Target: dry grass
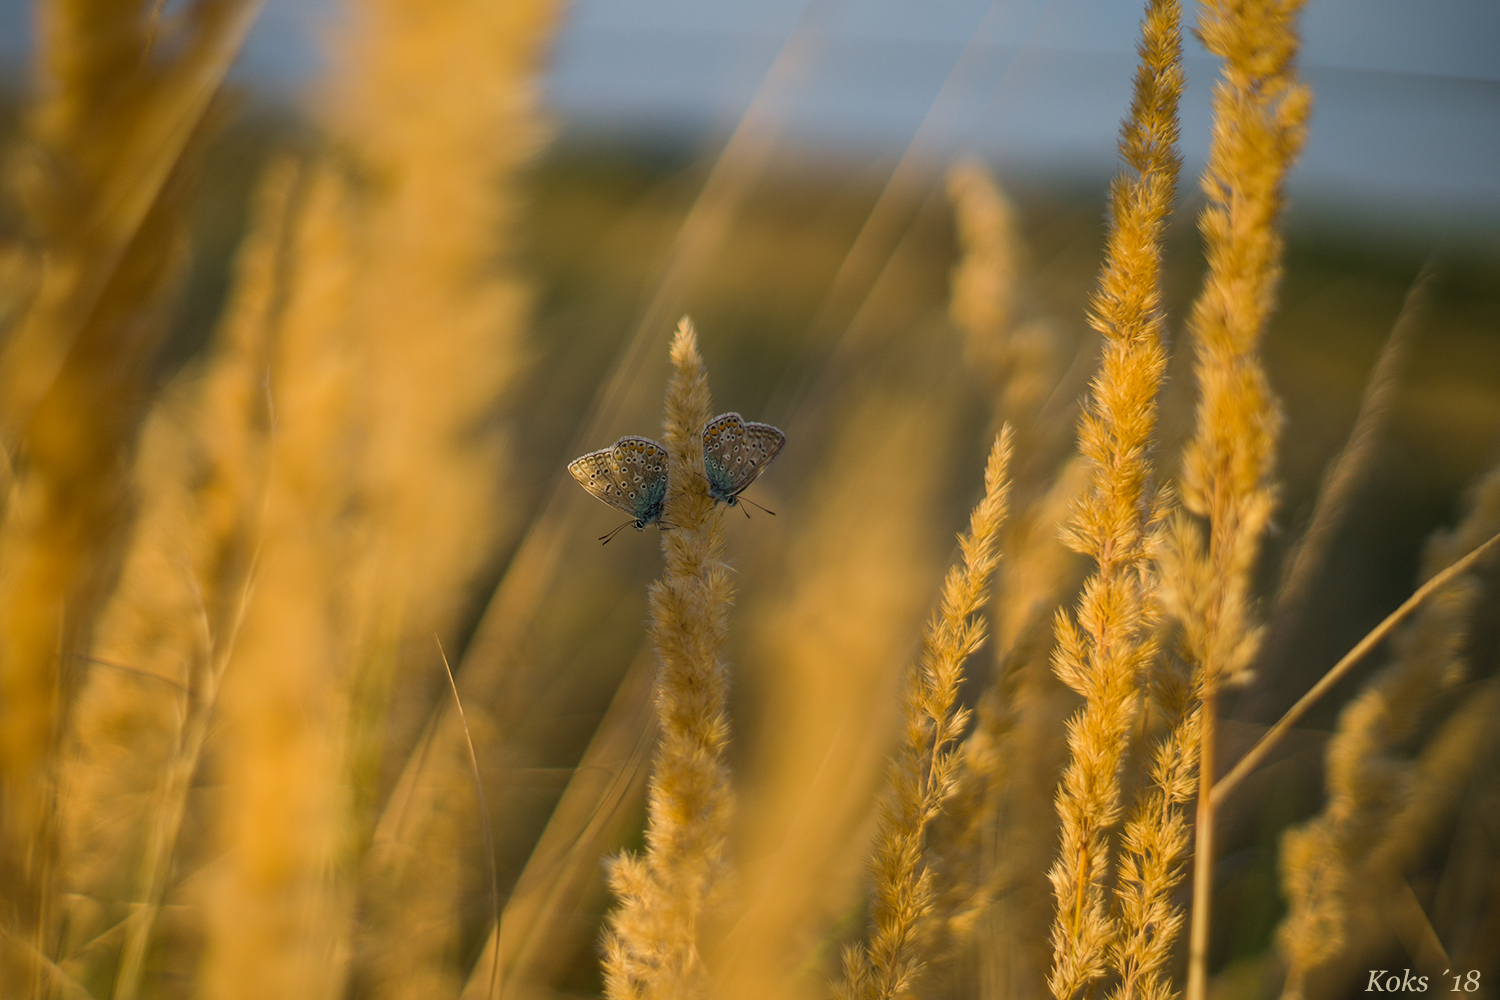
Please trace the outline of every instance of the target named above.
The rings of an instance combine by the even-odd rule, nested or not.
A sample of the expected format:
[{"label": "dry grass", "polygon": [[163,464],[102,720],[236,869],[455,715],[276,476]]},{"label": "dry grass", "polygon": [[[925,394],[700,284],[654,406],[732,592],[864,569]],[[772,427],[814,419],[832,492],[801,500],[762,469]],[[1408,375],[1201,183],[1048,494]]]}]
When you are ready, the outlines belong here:
[{"label": "dry grass", "polygon": [[859,898],[864,857],[848,845],[868,841],[867,809],[884,776],[884,755],[896,722],[895,688],[906,658],[909,629],[930,599],[925,582],[938,571],[922,515],[936,500],[945,457],[924,444],[951,431],[952,416],[913,394],[873,390],[859,395],[808,484],[796,526],[776,564],[784,585],[746,608],[746,624],[764,698],[763,719],[743,738],[758,748],[746,769],[738,829],[739,898],[716,953],[715,990],[721,997],[824,996],[827,984],[808,965],[808,952],[826,949],[827,928]]},{"label": "dry grass", "polygon": [[984,644],[985,622],[974,618],[983,606],[999,556],[998,542],[1007,511],[1010,434],[1006,429],[994,444],[985,473],[985,496],[971,514],[968,532],[959,539],[964,565],[951,569],[943,585],[941,604],[926,629],[921,658],[902,681],[902,737],[882,801],[871,862],[873,931],[867,944],[845,951],[843,972],[833,995],[850,1000],[886,1000],[911,993],[923,963],[919,930],[934,904],[933,874],[923,857],[925,835],[957,788],[961,754],[958,744],[970,714],[956,704],[965,661]]},{"label": "dry grass", "polygon": [[1157,654],[1158,599],[1150,562],[1166,499],[1154,484],[1148,456],[1156,423],[1156,398],[1166,365],[1160,285],[1163,228],[1173,200],[1177,170],[1177,102],[1182,86],[1179,9],[1173,0],[1148,4],[1130,118],[1121,129],[1120,154],[1133,172],[1113,182],[1106,261],[1091,308],[1091,321],[1105,339],[1104,353],[1079,429],[1079,450],[1092,467],[1091,480],[1068,525],[1071,544],[1098,564],[1080,596],[1076,614],[1058,613],[1055,670],[1086,704],[1068,723],[1069,759],[1056,797],[1062,837],[1057,861],[1049,874],[1057,903],[1052,939],[1054,960],[1048,984],[1057,1000],[1070,1000],[1103,975],[1121,928],[1105,902],[1111,871],[1109,833],[1121,811],[1120,772],[1138,708],[1137,696]]},{"label": "dry grass", "polygon": [[[266,158],[204,347],[180,344],[180,307],[209,265],[189,236],[223,76],[258,8],[247,0],[195,0],[179,7],[45,0],[38,84],[8,176],[0,265],[0,446],[0,995],[8,1000],[281,997],[1000,998],[1327,997],[1349,992],[1372,961],[1500,974],[1490,947],[1500,908],[1494,664],[1494,601],[1476,551],[1500,530],[1500,477],[1479,482],[1458,525],[1428,545],[1420,591],[1354,648],[1217,783],[1239,733],[1219,695],[1313,627],[1338,632],[1318,580],[1360,565],[1349,550],[1385,445],[1417,411],[1399,368],[1418,330],[1454,316],[1441,260],[1412,289],[1314,509],[1280,567],[1264,565],[1277,505],[1276,446],[1283,419],[1270,374],[1283,272],[1282,189],[1306,128],[1311,98],[1296,74],[1298,0],[1200,3],[1202,41],[1222,62],[1200,225],[1208,274],[1187,315],[1183,410],[1163,391],[1176,306],[1168,227],[1178,175],[1176,105],[1184,82],[1179,0],[1147,2],[1100,265],[1097,234],[1008,193],[974,160],[930,177],[917,142],[883,184],[768,185],[780,90],[817,58],[804,27],[694,198],[681,185],[591,180],[577,226],[591,249],[556,265],[568,223],[527,171],[546,139],[536,80],[560,11],[552,2],[361,0],[328,36],[331,60],[301,136]],[[603,550],[565,459],[648,424],[663,394],[670,481],[660,564],[633,532]],[[716,505],[703,476],[702,429],[711,416],[707,357],[724,407],[788,428],[786,449],[752,492],[777,515]],[[1276,747],[1318,699],[1341,703],[1324,770]],[[1279,931],[1224,927],[1228,910],[1270,912],[1277,840],[1287,914]],[[983,490],[945,580],[940,574],[990,440]],[[706,322],[678,326],[663,379],[664,318],[688,310]],[[1250,876],[1214,863],[1216,841],[1254,860]],[[1391,633],[1389,660],[1364,678],[1352,672]],[[1263,700],[1293,700],[1285,669]],[[431,637],[461,656],[446,674]],[[1490,389],[1473,413],[1500,415]],[[536,263],[555,284],[534,295]],[[1216,880],[1236,904],[1212,907]]]},{"label": "dry grass", "polygon": [[[0,848],[12,932],[42,954],[55,954],[56,772],[59,746],[90,643],[91,627],[119,571],[130,519],[130,460],[149,399],[149,363],[167,328],[168,308],[184,265],[180,212],[191,164],[183,158],[254,11],[250,4],[197,4],[173,36],[171,55],[142,58],[149,25],[148,4],[50,4],[44,13],[41,61],[52,87],[32,108],[26,130],[34,154],[11,174],[25,213],[18,242],[36,257],[35,280],[0,352],[0,440],[13,472],[0,530],[0,752]],[[9,947],[0,953],[0,977],[34,983],[39,972],[32,958]]]},{"label": "dry grass", "polygon": [[667,389],[665,436],[670,459],[670,480],[678,485],[668,504],[666,518],[674,527],[664,537],[665,574],[651,589],[652,635],[661,663],[655,691],[661,736],[653,767],[648,800],[647,852],[642,856],[626,854],[611,862],[609,882],[622,903],[612,916],[606,943],[606,991],[611,998],[676,998],[702,995],[708,975],[700,957],[700,931],[726,875],[726,839],[734,804],[724,757],[728,736],[726,705],[729,678],[722,657],[733,593],[724,559],[724,511],[710,495],[703,477],[703,430],[711,414],[708,378],[691,324],[684,318],[670,347],[674,373]]},{"label": "dry grass", "polygon": [[[1289,967],[1283,996],[1302,997],[1306,978],[1328,960],[1341,954],[1349,944],[1348,924],[1355,908],[1385,903],[1419,847],[1413,845],[1388,858],[1402,815],[1424,784],[1423,794],[1433,796],[1435,782],[1405,748],[1444,692],[1463,682],[1469,673],[1464,654],[1469,626],[1484,591],[1477,572],[1471,571],[1446,585],[1411,619],[1394,643],[1395,659],[1344,708],[1327,751],[1328,800],[1321,814],[1284,835],[1281,878],[1290,909],[1278,936]],[[1493,471],[1473,490],[1467,515],[1455,529],[1430,541],[1424,561],[1424,576],[1432,576],[1500,531],[1500,473]],[[1432,817],[1446,811],[1436,802],[1428,802],[1427,814]],[[1468,738],[1477,743],[1485,734],[1477,729]]]},{"label": "dry grass", "polygon": [[1311,104],[1311,91],[1299,82],[1296,69],[1298,0],[1229,4],[1204,2],[1198,31],[1207,49],[1224,61],[1214,98],[1215,131],[1203,182],[1207,202],[1200,218],[1209,270],[1190,317],[1199,398],[1194,435],[1183,455],[1180,487],[1184,509],[1207,522],[1206,532],[1180,518],[1174,527],[1171,565],[1182,582],[1171,603],[1182,630],[1181,651],[1191,668],[1198,701],[1198,791],[1194,843],[1194,893],[1187,1000],[1202,1000],[1206,996],[1208,937],[1215,850],[1211,792],[1216,775],[1218,693],[1222,686],[1243,682],[1261,635],[1253,620],[1252,576],[1276,497],[1271,478],[1280,419],[1259,356],[1259,343],[1276,302],[1283,246],[1278,224],[1286,175],[1301,148]]}]

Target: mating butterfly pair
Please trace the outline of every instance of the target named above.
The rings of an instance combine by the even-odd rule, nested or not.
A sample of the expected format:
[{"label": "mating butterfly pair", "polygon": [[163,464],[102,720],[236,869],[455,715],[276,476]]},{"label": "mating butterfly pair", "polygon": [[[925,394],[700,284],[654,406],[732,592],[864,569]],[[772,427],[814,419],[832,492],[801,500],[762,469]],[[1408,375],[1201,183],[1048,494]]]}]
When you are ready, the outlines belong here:
[{"label": "mating butterfly pair", "polygon": [[[580,457],[569,463],[568,470],[591,495],[633,516],[637,531],[662,520],[667,494],[668,452],[659,442],[639,436],[625,436],[610,447]],[[714,417],[703,430],[704,474],[711,497],[732,506],[737,503],[739,496],[758,478],[785,443],[785,434],[768,424],[745,421],[737,412]],[[606,543],[613,533],[601,537]]]}]

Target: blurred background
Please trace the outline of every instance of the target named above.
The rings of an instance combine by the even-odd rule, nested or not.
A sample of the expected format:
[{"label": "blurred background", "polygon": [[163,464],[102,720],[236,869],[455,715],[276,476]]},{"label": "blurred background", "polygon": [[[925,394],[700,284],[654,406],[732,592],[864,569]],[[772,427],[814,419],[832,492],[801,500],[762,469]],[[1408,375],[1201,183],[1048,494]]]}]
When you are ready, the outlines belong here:
[{"label": "blurred background", "polygon": [[[866,159],[901,151],[930,116],[924,139],[934,157],[973,151],[992,159],[1007,173],[1097,180],[1113,168],[1119,89],[1132,74],[1138,10],[1134,3],[1036,0],[990,3],[951,0],[930,4],[780,0],[753,3],[581,0],[569,5],[543,79],[545,101],[565,137],[704,154],[738,122],[795,31],[807,49],[796,72],[774,90],[773,103],[789,148],[828,158]],[[1492,231],[1500,208],[1497,84],[1500,79],[1500,12],[1485,0],[1445,0],[1433,7],[1394,0],[1324,0],[1308,4],[1304,16],[1302,70],[1318,92],[1317,123],[1291,184],[1297,211],[1336,211],[1378,223],[1424,221]],[[268,0],[231,74],[267,103],[292,103],[316,78],[324,61],[318,39],[338,31],[339,6],[329,0]],[[1206,143],[1212,62],[1196,42],[1188,42],[1189,86],[1183,105],[1183,146],[1188,170],[1200,168]],[[24,74],[33,35],[30,3],[7,0],[0,7],[0,59],[12,87]]]},{"label": "blurred background", "polygon": [[[619,519],[565,476],[569,458],[659,426],[666,337],[682,313],[696,321],[718,408],[781,425],[790,443],[750,496],[778,513],[729,522],[741,596],[734,639],[734,765],[743,782],[741,858],[748,886],[772,885],[765,859],[794,857],[829,880],[825,895],[784,904],[809,927],[799,953],[825,962],[858,921],[859,858],[839,838],[868,836],[868,803],[894,716],[893,692],[978,485],[988,440],[1004,410],[974,337],[951,307],[954,270],[969,245],[956,220],[946,172],[963,157],[989,171],[1008,195],[1017,248],[1015,312],[1040,329],[1017,496],[1040,511],[1063,465],[1097,345],[1084,317],[1102,256],[1105,198],[1135,62],[1139,4],[1077,0],[579,0],[562,8],[534,83],[514,101],[537,100],[546,138],[513,181],[497,269],[528,288],[502,399],[483,411],[508,448],[483,544],[440,600],[455,609],[442,627],[466,698],[493,718],[477,724],[502,894],[576,868],[578,883],[546,944],[527,944],[535,978],[559,996],[598,995],[599,853],[640,842],[641,744],[609,734],[642,730],[645,586],[659,571],[655,534],[623,533],[602,551],[594,539]],[[1435,274],[1406,342],[1384,419],[1303,605],[1277,614],[1256,685],[1228,709],[1249,734],[1273,720],[1335,659],[1413,590],[1426,538],[1459,519],[1464,488],[1500,459],[1500,10],[1495,0],[1311,0],[1304,13],[1302,71],[1314,90],[1313,126],[1290,180],[1285,279],[1264,350],[1284,412],[1280,506],[1261,571],[1268,617],[1286,553],[1308,525],[1324,470],[1348,440],[1371,372],[1423,265]],[[184,189],[187,254],[147,379],[153,392],[197,378],[231,307],[236,258],[256,220],[255,193],[274,159],[347,154],[371,108],[350,110],[344,49],[350,14],[337,3],[267,0],[234,62]],[[1315,710],[1267,781],[1248,788],[1227,836],[1213,959],[1227,996],[1275,995],[1267,958],[1284,905],[1277,892],[1277,836],[1322,805],[1321,750],[1339,709],[1380,664],[1379,657]],[[1157,465],[1167,477],[1192,421],[1191,351],[1183,323],[1203,270],[1195,224],[1216,62],[1188,38],[1178,210],[1169,237],[1166,290],[1173,351]],[[403,645],[387,722],[361,804],[380,816],[449,696],[427,631]],[[424,897],[461,915],[429,958],[435,980],[463,983],[486,946],[489,907],[477,824],[454,821],[462,885]],[[37,47],[32,4],[0,0],[0,140],[17,145]],[[1428,856],[1417,894],[1484,955],[1487,928],[1460,899],[1463,879],[1496,876],[1494,849]],[[829,791],[796,765],[794,748],[820,728],[845,734],[833,750],[857,802],[832,803],[822,837],[787,844],[797,809]],[[547,854],[539,848],[581,776],[624,785],[595,799]],[[1474,678],[1496,671],[1495,597],[1487,595],[1467,650]],[[1040,823],[1024,906],[1043,910],[1050,828]],[[1046,681],[1044,642],[1028,702],[1057,723],[1070,706]],[[1034,802],[1048,800],[1060,734],[1035,740]],[[164,996],[193,981],[196,943],[160,960]],[[375,997],[399,962],[359,953],[352,981]],[[1003,975],[1034,984],[1041,959],[1018,944]],[[996,626],[1014,650],[1036,626],[1024,615]],[[1053,570],[1046,595],[1064,601],[1080,570]],[[493,81],[475,79],[474,101],[494,101]],[[1478,827],[1500,814],[1491,788]],[[159,9],[168,20],[190,4],[169,0]],[[461,74],[444,99],[466,101]],[[1020,918],[1008,941],[1037,929]]]}]

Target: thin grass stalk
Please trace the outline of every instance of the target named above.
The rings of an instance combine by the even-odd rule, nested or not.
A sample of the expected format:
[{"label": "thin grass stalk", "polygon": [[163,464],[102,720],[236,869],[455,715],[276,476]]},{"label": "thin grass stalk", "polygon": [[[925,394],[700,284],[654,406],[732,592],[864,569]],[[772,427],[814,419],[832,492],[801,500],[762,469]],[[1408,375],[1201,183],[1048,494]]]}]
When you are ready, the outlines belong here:
[{"label": "thin grass stalk", "polygon": [[1347,441],[1320,483],[1318,498],[1307,527],[1289,557],[1275,596],[1275,612],[1299,608],[1325,559],[1357,489],[1373,464],[1380,436],[1395,399],[1399,379],[1428,306],[1437,274],[1435,260],[1428,260],[1412,284],[1362,393],[1359,410]]},{"label": "thin grass stalk", "polygon": [[729,568],[724,561],[724,510],[711,498],[703,474],[702,431],[711,414],[708,378],[691,323],[684,317],[673,339],[664,426],[672,491],[664,518],[674,527],[663,535],[664,574],[650,589],[651,633],[661,664],[655,691],[662,738],[653,763],[648,796],[647,849],[644,855],[623,854],[610,864],[610,885],[621,903],[611,916],[606,934],[605,980],[609,998],[683,998],[703,995],[708,973],[700,959],[700,935],[715,893],[727,875],[726,849],[733,797],[724,756],[729,737],[727,713],[728,673],[723,655],[733,594]]},{"label": "thin grass stalk", "polygon": [[1277,686],[1276,666],[1287,659],[1285,651],[1295,641],[1313,583],[1317,580],[1360,485],[1366,480],[1375,462],[1384,425],[1395,400],[1401,374],[1425,312],[1437,271],[1435,260],[1429,259],[1411,286],[1390,333],[1366,383],[1357,417],[1343,448],[1323,475],[1312,514],[1304,531],[1285,558],[1266,629],[1267,637],[1256,653],[1255,686],[1235,704],[1236,714],[1242,718],[1258,718],[1260,707],[1272,699]]},{"label": "thin grass stalk", "polygon": [[833,993],[842,1000],[886,1000],[909,995],[923,964],[919,927],[933,905],[933,874],[924,856],[927,831],[955,790],[961,750],[958,742],[971,713],[956,704],[965,661],[983,644],[987,629],[979,615],[989,595],[990,580],[999,561],[999,536],[1007,511],[1011,433],[1006,427],[994,443],[985,470],[985,495],[971,513],[969,530],[959,538],[963,565],[951,568],[943,584],[941,601],[925,632],[921,659],[908,670],[902,689],[902,736],[879,812],[875,849],[871,860],[873,933],[868,943],[845,951],[843,974]]},{"label": "thin grass stalk", "polygon": [[[1438,696],[1463,680],[1468,672],[1463,653],[1472,617],[1483,591],[1475,566],[1434,592],[1394,641],[1395,659],[1343,709],[1327,751],[1327,804],[1318,816],[1283,835],[1282,886],[1290,907],[1277,939],[1289,966],[1283,997],[1301,998],[1307,975],[1340,951],[1348,939],[1349,910],[1363,881],[1393,873],[1371,871],[1373,855],[1380,849],[1404,804],[1412,797],[1419,764],[1401,752]],[[1429,581],[1458,556],[1500,528],[1500,470],[1494,470],[1474,490],[1467,515],[1456,529],[1432,539],[1423,562]]]},{"label": "thin grass stalk", "polygon": [[570,956],[586,933],[578,909],[588,889],[597,885],[600,854],[620,835],[631,805],[644,791],[656,728],[651,703],[651,670],[655,657],[645,646],[632,663],[513,888],[461,995],[461,1000],[487,1000],[493,976],[499,976],[501,995],[543,987],[564,956]]},{"label": "thin grass stalk", "polygon": [[1160,284],[1163,230],[1173,201],[1178,168],[1176,111],[1183,80],[1176,0],[1153,0],[1146,7],[1130,118],[1123,124],[1118,148],[1132,173],[1117,177],[1111,187],[1111,214],[1106,263],[1091,308],[1090,321],[1105,338],[1104,353],[1079,430],[1079,450],[1093,467],[1092,480],[1069,525],[1069,543],[1097,562],[1096,572],[1085,584],[1075,617],[1060,611],[1055,624],[1058,647],[1053,664],[1058,674],[1086,703],[1068,723],[1069,758],[1056,799],[1063,835],[1058,860],[1049,873],[1056,901],[1050,988],[1056,1000],[1070,1000],[1104,974],[1109,949],[1118,932],[1105,906],[1104,889],[1111,866],[1108,831],[1118,821],[1120,809],[1119,773],[1137,711],[1137,693],[1157,652],[1157,600],[1150,568],[1153,540],[1165,503],[1153,484],[1148,453],[1156,423],[1156,399],[1166,366]]},{"label": "thin grass stalk", "polygon": [[1455,578],[1469,571],[1476,563],[1490,555],[1500,543],[1499,532],[1431,578],[1362,638],[1290,709],[1272,726],[1213,788],[1212,803],[1215,808],[1253,771],[1317,701],[1325,695],[1427,600]]},{"label": "thin grass stalk", "polygon": [[1180,477],[1184,508],[1208,522],[1208,539],[1202,542],[1197,526],[1180,520],[1173,534],[1177,561],[1204,567],[1187,575],[1203,586],[1177,599],[1184,656],[1197,673],[1202,701],[1198,799],[1195,830],[1193,897],[1187,1000],[1203,1000],[1207,984],[1207,958],[1214,848],[1211,792],[1215,776],[1217,700],[1222,685],[1241,682],[1258,646],[1260,631],[1251,618],[1252,574],[1276,497],[1271,480],[1279,415],[1259,359],[1258,345],[1276,301],[1283,248],[1278,226],[1286,174],[1302,145],[1312,94],[1298,79],[1296,18],[1302,0],[1202,0],[1198,35],[1209,50],[1225,62],[1213,100],[1215,128],[1202,185],[1208,200],[1200,218],[1209,271],[1188,323],[1195,342],[1195,374],[1200,393],[1194,436],[1185,450]]},{"label": "thin grass stalk", "polygon": [[[470,762],[476,799],[478,806],[488,870],[488,882],[493,924],[498,928],[502,915],[495,852],[495,847],[489,812],[485,800],[478,758],[463,705],[451,667],[439,639],[438,648],[465,740]],[[486,993],[487,997],[498,998],[501,986],[499,962],[492,964]]]}]

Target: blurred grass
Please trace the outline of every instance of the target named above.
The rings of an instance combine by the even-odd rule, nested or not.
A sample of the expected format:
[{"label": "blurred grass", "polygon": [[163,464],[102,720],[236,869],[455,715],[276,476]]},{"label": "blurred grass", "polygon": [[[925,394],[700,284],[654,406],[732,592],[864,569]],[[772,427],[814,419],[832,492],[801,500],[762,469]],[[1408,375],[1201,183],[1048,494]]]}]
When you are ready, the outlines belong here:
[{"label": "blurred grass", "polygon": [[[1265,343],[1266,365],[1287,419],[1279,465],[1283,494],[1260,574],[1268,592],[1289,546],[1306,525],[1325,465],[1339,452],[1352,426],[1366,380],[1415,276],[1431,256],[1438,272],[1369,473],[1339,528],[1326,565],[1317,577],[1315,613],[1303,615],[1283,661],[1264,671],[1273,683],[1242,696],[1230,719],[1263,724],[1275,718],[1320,673],[1411,591],[1425,538],[1453,520],[1462,488],[1500,456],[1500,254],[1496,247],[1445,238],[1444,234],[1363,227],[1293,204],[1282,298]],[[540,167],[531,214],[533,265],[544,290],[539,322],[543,364],[557,364],[556,376],[535,382],[565,388],[567,366],[577,364],[579,394],[607,364],[608,325],[625,331],[643,286],[694,189],[695,161],[658,150],[593,147],[583,142],[557,147]],[[783,166],[752,198],[711,284],[696,290],[687,307],[712,336],[703,346],[727,404],[750,409],[777,396],[779,370],[818,363],[821,346],[801,341],[830,276],[880,191],[868,163],[836,169],[825,161],[812,170]],[[1277,839],[1281,830],[1317,810],[1322,798],[1322,743],[1343,703],[1379,665],[1378,656],[1313,713],[1288,756],[1224,823],[1224,879],[1215,902],[1214,966],[1264,955],[1284,908],[1277,891]],[[1032,291],[1046,312],[1077,324],[1096,272],[1103,234],[1100,186],[1046,187],[1010,181],[1034,269]],[[918,221],[910,238],[921,248],[898,278],[904,303],[891,327],[934,321],[945,305],[947,272],[956,255],[951,220],[936,212]],[[1174,331],[1201,276],[1196,230],[1180,220],[1169,235],[1166,287]],[[1165,401],[1161,456],[1169,461],[1187,430],[1191,388],[1182,351],[1177,353]],[[738,680],[736,732],[752,729],[761,692],[754,675]],[[1482,675],[1492,669],[1494,638],[1489,628],[1471,660]],[[941,501],[944,526],[956,526],[959,503]],[[536,436],[563,433],[538,412]],[[762,522],[754,528],[763,542],[784,527]],[[970,401],[966,423],[980,422],[978,401]],[[1493,597],[1480,622],[1495,621]],[[957,446],[973,458],[975,440]],[[1244,973],[1249,989],[1261,973]]]},{"label": "blurred grass", "polygon": [[[1354,222],[1293,201],[1282,300],[1266,343],[1267,363],[1291,428],[1281,448],[1283,542],[1306,518],[1319,476],[1351,427],[1366,378],[1414,277],[1430,255],[1438,260],[1437,280],[1389,422],[1373,483],[1350,522],[1369,520],[1399,544],[1377,550],[1381,597],[1403,592],[1416,565],[1415,546],[1435,523],[1451,515],[1454,496],[1500,449],[1500,243]],[[704,176],[703,162],[688,148],[598,143],[572,135],[553,145],[533,169],[524,219],[523,262],[536,275],[539,294],[534,363],[516,408],[526,430],[519,447],[532,466],[550,468],[577,424],[577,415],[606,371]],[[756,190],[710,273],[685,304],[712,334],[703,347],[732,404],[752,408],[773,396],[787,374],[817,363],[827,345],[803,343],[802,334],[877,195],[888,164],[824,158],[783,162]],[[201,350],[224,303],[233,252],[244,232],[254,180],[277,151],[304,148],[314,140],[305,123],[289,112],[244,97],[204,155],[190,216],[193,253],[185,294],[157,366],[164,379]],[[1078,324],[1101,252],[1103,182],[1050,187],[1026,177],[1006,179],[1034,265],[1032,291],[1050,313]],[[951,220],[940,211],[918,222],[918,260],[898,276],[906,318],[941,315],[955,251]],[[1166,285],[1168,312],[1178,319],[1202,274],[1191,212],[1178,212],[1169,238]],[[0,142],[13,140],[19,101],[13,92],[0,95]],[[1168,393],[1191,391],[1175,369]],[[1363,568],[1350,574],[1350,584],[1373,579]],[[1170,455],[1177,440],[1167,436],[1161,450]]]},{"label": "blurred grass", "polygon": [[[1265,560],[1267,581],[1308,517],[1323,468],[1344,444],[1370,371],[1412,281],[1430,256],[1438,271],[1369,480],[1347,516],[1320,586],[1320,611],[1285,671],[1295,677],[1326,665],[1410,591],[1423,538],[1453,517],[1458,494],[1500,451],[1500,244],[1361,225],[1293,202],[1282,296],[1265,344],[1266,363],[1287,419],[1279,460],[1283,496]],[[533,169],[521,243],[538,287],[532,368],[515,395],[519,460],[528,473],[512,485],[533,507],[560,464],[598,383],[608,373],[705,173],[705,165],[690,149],[596,143],[574,136],[554,145]],[[875,200],[888,165],[822,158],[781,163],[753,193],[728,242],[684,305],[707,335],[702,346],[725,408],[758,413],[790,380],[824,362],[829,344],[805,342],[803,334]],[[254,179],[274,150],[310,142],[306,128],[292,115],[248,102],[205,155],[201,187],[192,214],[194,256],[187,296],[160,365],[168,373],[202,347],[221,303]],[[1007,181],[1032,262],[1032,293],[1044,311],[1079,328],[1102,249],[1102,185],[1048,186],[1023,178]],[[877,323],[886,338],[943,316],[956,249],[950,214],[945,210],[922,213],[907,236],[913,246],[878,294],[901,305]],[[1178,211],[1169,239],[1165,288],[1174,331],[1202,275],[1192,211]],[[581,584],[575,593],[586,603],[547,627],[547,634],[577,634],[568,621],[639,622],[642,593],[626,589],[627,607],[614,606],[613,589]],[[1182,351],[1176,351],[1164,409],[1162,459],[1172,456],[1186,430],[1189,384]],[[620,670],[630,656],[600,630],[576,654],[592,658],[612,649]],[[624,558],[631,575],[651,573],[655,554],[643,551]],[[587,719],[609,702],[605,694],[575,721],[582,739],[592,730]],[[947,505],[945,524],[957,525],[965,499],[954,496]],[[901,363],[887,363],[885,377],[905,381]],[[969,416],[982,410],[977,388],[970,387]],[[979,448],[982,428],[974,428],[966,450]],[[1339,699],[1320,710],[1328,724]]]},{"label": "blurred grass", "polygon": [[[935,421],[949,446],[924,457],[922,491],[892,500],[878,482],[823,504],[869,507],[858,528],[874,536],[902,529],[911,576],[884,655],[901,662],[900,635],[914,641],[925,596],[935,590],[946,540],[960,527],[987,436],[987,402],[971,376],[962,374],[962,346],[946,322],[949,274],[957,254],[951,214],[940,196],[916,209],[861,318],[863,339],[830,374],[831,340],[806,337],[830,283],[878,197],[889,163],[787,158],[758,185],[681,307],[696,319],[720,406],[779,422],[797,414],[799,432],[755,496],[780,514],[730,526],[730,555],[747,578],[783,582],[786,556],[799,551],[797,516],[817,509],[793,499],[839,449],[835,413],[871,412],[913,434]],[[1268,589],[1287,546],[1306,523],[1323,468],[1344,444],[1368,375],[1414,277],[1431,256],[1438,275],[1369,478],[1348,513],[1316,588],[1317,614],[1305,617],[1272,686],[1229,712],[1247,723],[1270,721],[1320,672],[1411,590],[1424,538],[1454,518],[1461,488],[1500,456],[1500,248],[1423,232],[1363,228],[1294,204],[1281,302],[1265,344],[1266,364],[1287,418],[1280,459],[1282,498],[1261,575]],[[606,144],[572,136],[550,148],[525,183],[521,261],[538,289],[528,369],[506,404],[517,431],[513,469],[503,486],[519,526],[534,519],[586,422],[597,387],[613,371],[708,168],[694,149]],[[647,581],[656,574],[656,548],[627,535],[601,552],[587,533],[573,544],[590,548],[548,592],[525,648],[532,667],[507,694],[526,709],[507,718],[504,753],[485,783],[507,789],[495,797],[502,890],[514,880],[639,648]],[[223,308],[256,181],[273,155],[319,141],[299,118],[246,97],[205,152],[188,216],[192,251],[183,294],[151,371],[160,385],[203,352]],[[1275,766],[1278,794],[1248,800],[1224,826],[1227,881],[1215,902],[1217,963],[1264,954],[1282,910],[1276,892],[1275,841],[1282,828],[1317,809],[1322,790],[1320,734],[1377,663],[1356,674],[1311,717],[1286,764]],[[1087,345],[1082,320],[1103,245],[1103,181],[1065,185],[1010,178],[1037,306]],[[732,763],[755,785],[755,762],[773,738],[779,679],[750,672],[735,678]],[[1166,284],[1170,327],[1176,332],[1201,275],[1194,194],[1169,233]],[[564,990],[598,991],[593,929],[606,901],[597,889],[580,903],[576,936],[552,944],[551,967],[572,970]],[[1177,351],[1164,402],[1161,461],[1169,461],[1190,429],[1192,399],[1185,352]],[[488,903],[477,889],[465,900],[463,950],[470,961],[480,950]],[[766,640],[747,628],[731,638],[734,663],[764,662]],[[503,553],[470,597],[467,635],[512,553]],[[1476,673],[1492,670],[1495,639],[1491,626],[1474,638]],[[775,619],[779,607],[747,586],[746,619]],[[0,142],[10,143],[17,123],[14,97],[0,101]],[[425,709],[447,694],[435,684],[417,699]],[[585,523],[604,529],[614,515],[600,508]],[[938,384],[943,406],[922,406]],[[1492,596],[1479,621],[1496,622]],[[382,800],[395,775],[380,776]]]}]

